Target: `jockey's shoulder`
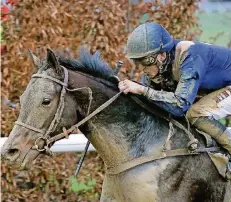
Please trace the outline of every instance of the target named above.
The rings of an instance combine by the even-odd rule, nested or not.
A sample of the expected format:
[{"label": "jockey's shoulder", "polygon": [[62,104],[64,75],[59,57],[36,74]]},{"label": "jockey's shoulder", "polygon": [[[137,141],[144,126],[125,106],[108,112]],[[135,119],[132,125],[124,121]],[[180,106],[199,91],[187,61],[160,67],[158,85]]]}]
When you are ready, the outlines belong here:
[{"label": "jockey's shoulder", "polygon": [[211,53],[211,49],[212,51],[216,51],[217,47],[219,49],[221,48],[217,46],[215,46],[211,44],[195,41],[180,40],[176,45],[176,50],[175,54],[176,56],[178,55],[181,59],[182,57],[184,58],[188,55],[189,49],[191,50],[190,53],[191,56],[195,55],[199,55],[204,57],[208,57],[206,56]]},{"label": "jockey's shoulder", "polygon": [[181,41],[177,44],[176,49],[178,51],[182,53],[183,52],[187,51],[191,46],[195,44],[193,41],[188,41],[185,40]]},{"label": "jockey's shoulder", "polygon": [[198,49],[204,50],[206,49],[221,50],[226,50],[230,52],[231,50],[230,48],[222,46],[217,45],[204,42],[198,41],[179,40],[176,40],[176,50],[180,50],[182,52],[183,49],[184,51],[189,49],[192,45],[195,45],[195,47],[198,51]]}]

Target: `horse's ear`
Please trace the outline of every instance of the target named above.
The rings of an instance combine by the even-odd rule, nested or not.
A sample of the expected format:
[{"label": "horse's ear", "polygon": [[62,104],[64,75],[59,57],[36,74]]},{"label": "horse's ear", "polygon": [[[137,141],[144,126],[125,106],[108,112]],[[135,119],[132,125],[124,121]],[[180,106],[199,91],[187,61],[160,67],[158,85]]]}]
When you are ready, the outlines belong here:
[{"label": "horse's ear", "polygon": [[60,66],[58,61],[54,53],[51,49],[47,49],[47,61],[50,66],[55,69],[55,70],[58,74],[62,74],[62,67]]},{"label": "horse's ear", "polygon": [[34,55],[30,49],[28,49],[30,59],[32,62],[33,66],[37,71],[38,69],[39,68],[41,64],[41,60],[35,55]]}]

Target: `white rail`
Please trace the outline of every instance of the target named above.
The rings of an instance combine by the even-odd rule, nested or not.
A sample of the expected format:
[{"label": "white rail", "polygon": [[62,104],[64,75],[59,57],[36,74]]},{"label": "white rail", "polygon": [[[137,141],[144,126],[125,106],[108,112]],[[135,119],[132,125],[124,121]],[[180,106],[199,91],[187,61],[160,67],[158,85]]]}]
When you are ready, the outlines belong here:
[{"label": "white rail", "polygon": [[[87,141],[86,137],[82,134],[71,134],[68,139],[63,139],[56,142],[51,148],[52,151],[55,152],[80,152],[84,151],[85,146],[87,142]],[[0,139],[0,149],[4,143],[7,139],[7,137],[3,137],[1,138]],[[95,151],[95,149],[90,143],[89,150],[87,151]],[[231,126],[229,129],[231,130]]]},{"label": "white rail", "polygon": [[[54,152],[79,152],[84,151],[85,146],[87,142],[87,141],[86,137],[82,134],[71,134],[68,139],[63,139],[56,142],[54,144],[51,148],[51,151]],[[7,139],[7,137],[3,137],[1,138],[0,139],[0,149],[4,143]],[[90,144],[88,151],[95,151],[95,148]]]}]

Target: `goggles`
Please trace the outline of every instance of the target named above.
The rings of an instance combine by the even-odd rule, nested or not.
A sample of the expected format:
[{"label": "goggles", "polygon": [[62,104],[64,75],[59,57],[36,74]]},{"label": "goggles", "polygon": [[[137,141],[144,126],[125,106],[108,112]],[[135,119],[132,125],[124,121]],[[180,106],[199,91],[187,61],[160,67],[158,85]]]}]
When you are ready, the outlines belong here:
[{"label": "goggles", "polygon": [[145,57],[136,59],[133,59],[133,60],[136,65],[140,64],[144,66],[150,66],[156,64],[157,64],[157,54],[155,55],[149,55]]}]

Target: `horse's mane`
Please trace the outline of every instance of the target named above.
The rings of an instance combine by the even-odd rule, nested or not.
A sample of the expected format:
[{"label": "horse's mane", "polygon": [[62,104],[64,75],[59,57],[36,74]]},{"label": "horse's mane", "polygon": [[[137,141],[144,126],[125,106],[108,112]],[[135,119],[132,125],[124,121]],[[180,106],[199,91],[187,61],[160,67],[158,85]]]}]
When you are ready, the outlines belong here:
[{"label": "horse's mane", "polygon": [[95,77],[101,78],[105,80],[109,81],[117,85],[118,81],[117,79],[116,79],[113,71],[108,64],[101,59],[99,50],[98,52],[97,50],[93,55],[86,49],[81,48],[79,52],[79,60],[66,58],[67,57],[59,56],[58,59],[59,63],[65,67],[72,70],[77,71],[78,71],[89,74]]},{"label": "horse's mane", "polygon": [[[100,78],[111,82],[114,84],[118,85],[118,80],[115,76],[113,71],[109,65],[104,61],[101,59],[99,50],[98,52],[97,50],[93,55],[85,48],[81,48],[79,52],[79,60],[67,58],[60,56],[58,58],[59,63],[65,67],[72,70],[77,71],[78,71],[92,75],[92,76]],[[139,97],[140,100],[145,103],[151,107],[155,103],[150,103],[147,99],[137,95],[132,95],[138,97]],[[155,110],[161,114],[167,116],[167,113],[162,109],[155,104]]]}]

